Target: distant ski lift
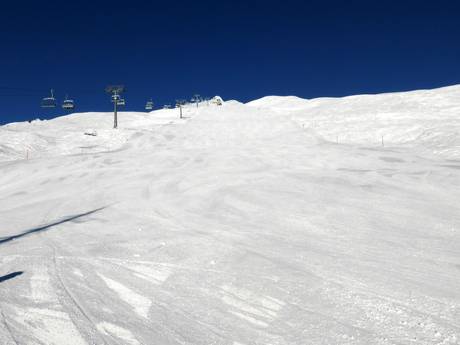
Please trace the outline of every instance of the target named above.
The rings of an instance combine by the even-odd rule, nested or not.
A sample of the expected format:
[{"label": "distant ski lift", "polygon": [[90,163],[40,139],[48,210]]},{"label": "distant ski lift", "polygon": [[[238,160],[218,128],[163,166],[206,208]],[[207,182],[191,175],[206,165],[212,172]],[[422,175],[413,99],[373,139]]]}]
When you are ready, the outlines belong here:
[{"label": "distant ski lift", "polygon": [[70,100],[66,94],[66,97],[62,104],[62,108],[65,110],[69,110],[69,111],[74,109],[75,107],[74,101],[71,98]]},{"label": "distant ski lift", "polygon": [[175,107],[178,108],[185,105],[186,103],[186,101],[182,99],[178,99],[180,100],[176,100]]},{"label": "distant ski lift", "polygon": [[147,101],[145,108],[145,110],[149,111],[152,110],[153,110],[154,104],[152,100],[148,100],[150,101]]},{"label": "distant ski lift", "polygon": [[56,100],[54,96],[54,91],[55,90],[51,89],[51,95],[50,97],[46,97],[42,99],[41,103],[41,107],[44,108],[55,108],[56,106]]}]

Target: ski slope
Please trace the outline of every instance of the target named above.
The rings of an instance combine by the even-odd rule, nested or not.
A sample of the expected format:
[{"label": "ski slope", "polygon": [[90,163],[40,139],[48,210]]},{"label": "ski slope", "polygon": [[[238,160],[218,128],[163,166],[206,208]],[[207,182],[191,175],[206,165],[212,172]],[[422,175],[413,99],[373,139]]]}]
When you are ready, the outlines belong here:
[{"label": "ski slope", "polygon": [[337,99],[305,100],[293,97],[268,97],[245,104],[232,101],[220,106],[187,107],[184,119],[179,119],[177,108],[149,113],[120,113],[118,130],[111,129],[111,115],[98,113],[74,114],[52,120],[10,124],[0,128],[0,344],[28,344],[118,344],[141,345],[154,344],[460,344],[460,165],[459,126],[460,86],[435,90]]}]

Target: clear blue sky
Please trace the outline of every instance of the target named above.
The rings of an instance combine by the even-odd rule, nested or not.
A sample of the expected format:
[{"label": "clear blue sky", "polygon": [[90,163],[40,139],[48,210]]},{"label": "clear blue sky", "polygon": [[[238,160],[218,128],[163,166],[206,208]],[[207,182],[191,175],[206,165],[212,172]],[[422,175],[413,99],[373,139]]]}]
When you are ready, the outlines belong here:
[{"label": "clear blue sky", "polygon": [[249,1],[123,1],[4,1],[0,14],[0,123],[40,118],[47,118],[62,114],[61,110],[45,111],[38,106],[52,87],[61,101],[66,92],[76,100],[79,111],[108,111],[112,107],[103,87],[111,83],[124,83],[127,87],[127,110],[143,110],[146,100],[151,97],[157,106],[198,93],[204,96],[220,95],[225,99],[237,99],[244,102],[267,95],[295,95],[306,98],[395,91],[444,86],[460,83],[460,1]]}]

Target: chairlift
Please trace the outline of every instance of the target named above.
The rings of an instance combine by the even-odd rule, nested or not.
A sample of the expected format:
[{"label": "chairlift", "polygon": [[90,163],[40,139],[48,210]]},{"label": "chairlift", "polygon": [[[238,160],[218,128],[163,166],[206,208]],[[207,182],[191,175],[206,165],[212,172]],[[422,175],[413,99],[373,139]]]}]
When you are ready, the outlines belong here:
[{"label": "chairlift", "polygon": [[65,110],[69,110],[69,111],[74,109],[75,107],[74,101],[71,99],[69,99],[67,95],[66,95],[65,99],[62,104],[62,108]]},{"label": "chairlift", "polygon": [[186,101],[181,99],[177,100],[176,99],[175,107],[178,108],[185,105],[186,103]]},{"label": "chairlift", "polygon": [[116,102],[117,107],[118,106],[125,106],[125,103],[126,105],[125,99],[122,98],[121,99],[119,94],[113,94],[111,98],[112,98],[112,103],[115,102]]},{"label": "chairlift", "polygon": [[152,100],[148,100],[150,101],[147,101],[145,108],[145,110],[149,111],[152,110],[153,110],[154,104]]},{"label": "chairlift", "polygon": [[51,95],[50,97],[46,97],[42,99],[41,103],[41,107],[44,108],[55,108],[56,106],[56,100],[54,96],[54,90],[52,89],[50,90]]}]

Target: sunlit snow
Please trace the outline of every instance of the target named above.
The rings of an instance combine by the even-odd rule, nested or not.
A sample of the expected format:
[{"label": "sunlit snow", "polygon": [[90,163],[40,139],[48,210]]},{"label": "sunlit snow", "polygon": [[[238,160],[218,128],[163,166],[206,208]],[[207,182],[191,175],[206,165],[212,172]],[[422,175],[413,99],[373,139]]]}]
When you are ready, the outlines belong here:
[{"label": "sunlit snow", "polygon": [[245,104],[232,101],[219,105],[186,106],[182,120],[176,108],[143,113],[120,112],[118,129],[112,129],[112,113],[78,113],[50,120],[8,124],[0,128],[0,343],[5,345],[156,344],[363,344],[460,344],[460,85],[436,90],[307,100],[294,97],[267,97]]}]

